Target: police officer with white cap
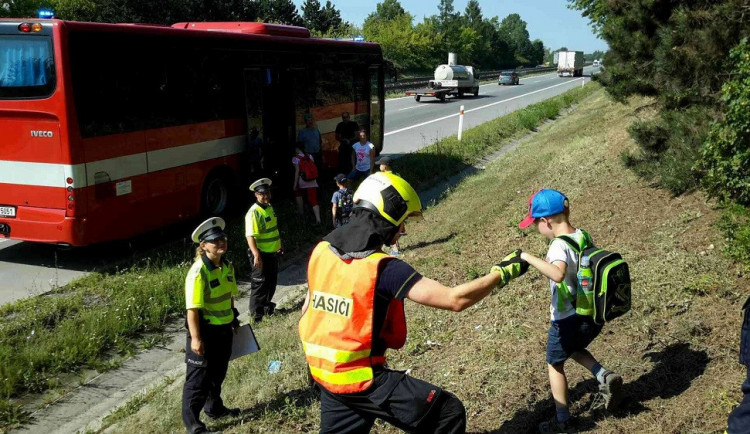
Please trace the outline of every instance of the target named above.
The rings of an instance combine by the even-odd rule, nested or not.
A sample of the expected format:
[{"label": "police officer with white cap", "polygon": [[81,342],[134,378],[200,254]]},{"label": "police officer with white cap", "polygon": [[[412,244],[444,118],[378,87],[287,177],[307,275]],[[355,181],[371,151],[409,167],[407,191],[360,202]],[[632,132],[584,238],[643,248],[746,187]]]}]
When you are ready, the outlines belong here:
[{"label": "police officer with white cap", "polygon": [[182,412],[183,421],[189,433],[207,433],[206,427],[199,417],[202,408],[210,418],[240,415],[240,410],[227,408],[221,397],[221,386],[226,375],[232,348],[233,328],[239,325],[237,318],[239,313],[234,307],[234,297],[239,296],[233,266],[223,257],[227,251],[227,237],[224,231],[225,223],[222,218],[213,217],[200,224],[192,234],[192,240],[199,245],[196,250],[195,261],[188,272],[185,282],[185,294],[187,313],[186,324],[189,331],[186,342],[186,379],[183,391]]},{"label": "police officer with white cap", "polygon": [[250,314],[254,322],[262,321],[263,316],[273,314],[276,305],[271,301],[276,289],[278,269],[277,256],[283,254],[275,212],[270,203],[271,197],[270,187],[273,182],[267,178],[261,178],[250,185],[250,190],[254,192],[256,199],[256,203],[252,205],[245,217],[246,237],[249,248],[248,253],[249,260],[252,267],[251,277]]}]

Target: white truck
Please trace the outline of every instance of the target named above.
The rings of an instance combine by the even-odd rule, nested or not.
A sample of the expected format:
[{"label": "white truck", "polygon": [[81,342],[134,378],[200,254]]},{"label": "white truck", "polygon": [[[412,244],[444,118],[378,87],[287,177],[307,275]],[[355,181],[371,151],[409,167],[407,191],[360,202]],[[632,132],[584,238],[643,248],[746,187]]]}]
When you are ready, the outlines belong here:
[{"label": "white truck", "polygon": [[427,88],[404,92],[406,96],[414,96],[416,101],[420,101],[422,97],[428,96],[437,98],[443,102],[446,96],[451,94],[456,95],[460,98],[470,93],[477,97],[479,93],[479,83],[478,72],[472,66],[456,65],[457,59],[455,53],[449,53],[449,63],[438,66],[435,70],[434,75],[434,79],[428,82]]},{"label": "white truck", "polygon": [[558,76],[561,77],[568,75],[574,77],[583,76],[584,56],[583,51],[560,51],[558,55],[557,72]]}]

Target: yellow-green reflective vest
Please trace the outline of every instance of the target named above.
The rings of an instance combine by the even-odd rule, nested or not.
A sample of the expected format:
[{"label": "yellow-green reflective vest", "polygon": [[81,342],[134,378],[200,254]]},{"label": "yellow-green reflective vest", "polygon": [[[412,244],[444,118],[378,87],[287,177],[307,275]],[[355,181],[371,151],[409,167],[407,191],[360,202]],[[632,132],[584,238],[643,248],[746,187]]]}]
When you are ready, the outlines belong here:
[{"label": "yellow-green reflective vest", "polygon": [[234,317],[231,304],[232,296],[239,296],[233,266],[228,262],[224,260],[221,267],[215,266],[204,254],[200,260],[195,261],[187,275],[185,283],[186,309],[199,309],[203,319],[213,325],[223,325],[231,323]]},{"label": "yellow-green reflective vest", "polygon": [[255,202],[249,210],[252,226],[251,234],[255,239],[258,249],[263,252],[268,253],[274,253],[281,248],[280,237],[277,225],[277,221],[273,207],[269,205],[264,208]]}]

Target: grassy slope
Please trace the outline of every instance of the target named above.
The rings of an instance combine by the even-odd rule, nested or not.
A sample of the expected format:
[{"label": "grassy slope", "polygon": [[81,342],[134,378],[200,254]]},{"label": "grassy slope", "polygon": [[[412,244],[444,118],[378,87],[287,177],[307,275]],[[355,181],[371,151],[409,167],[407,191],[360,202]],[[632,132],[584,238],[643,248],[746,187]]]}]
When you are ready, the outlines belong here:
[{"label": "grassy slope", "polygon": [[[524,141],[516,151],[489,165],[485,171],[467,179],[445,199],[426,213],[426,221],[409,226],[409,235],[403,244],[406,259],[423,273],[446,284],[456,284],[486,272],[492,263],[517,246],[542,255],[547,243],[538,234],[524,234],[515,227],[525,213],[527,196],[540,186],[554,187],[566,192],[571,200],[572,222],[589,230],[597,244],[621,251],[630,262],[633,281],[634,311],[609,325],[590,348],[605,366],[623,373],[629,398],[622,410],[612,415],[589,409],[596,386],[583,369],[571,363],[568,369],[573,409],[584,429],[603,433],[626,432],[705,432],[723,429],[730,406],[737,401],[743,373],[737,361],[741,298],[749,284],[739,268],[719,254],[723,241],[713,225],[719,214],[699,193],[676,198],[647,185],[621,166],[619,153],[631,145],[625,130],[641,100],[630,106],[614,105],[600,90],[580,104],[577,110]],[[404,349],[391,353],[390,364],[454,392],[466,403],[470,431],[526,432],[553,412],[548,390],[544,353],[548,316],[547,280],[532,271],[462,314],[443,312],[407,303],[409,338]],[[243,416],[212,423],[208,427],[233,432],[296,432],[317,430],[319,404],[306,387],[304,363],[295,328],[298,315],[294,313],[274,319],[256,330],[263,352],[232,363],[224,389],[227,404],[244,408]],[[181,432],[180,407],[182,378],[152,394],[143,406],[131,405],[118,415],[111,432]],[[272,376],[264,369],[272,359],[283,361],[282,371]],[[375,432],[396,432],[379,424]],[[427,346],[427,340],[439,342],[442,346]]]}]

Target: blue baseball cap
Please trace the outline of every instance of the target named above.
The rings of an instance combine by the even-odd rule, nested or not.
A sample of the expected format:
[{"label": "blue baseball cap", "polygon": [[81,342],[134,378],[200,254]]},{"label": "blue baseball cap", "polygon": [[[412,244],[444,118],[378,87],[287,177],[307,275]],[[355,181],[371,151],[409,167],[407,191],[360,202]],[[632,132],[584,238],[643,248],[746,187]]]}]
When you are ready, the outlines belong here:
[{"label": "blue baseball cap", "polygon": [[529,210],[528,214],[519,224],[519,228],[524,229],[528,227],[535,222],[537,218],[546,217],[561,213],[565,210],[567,198],[563,193],[553,189],[541,189],[529,198]]}]

